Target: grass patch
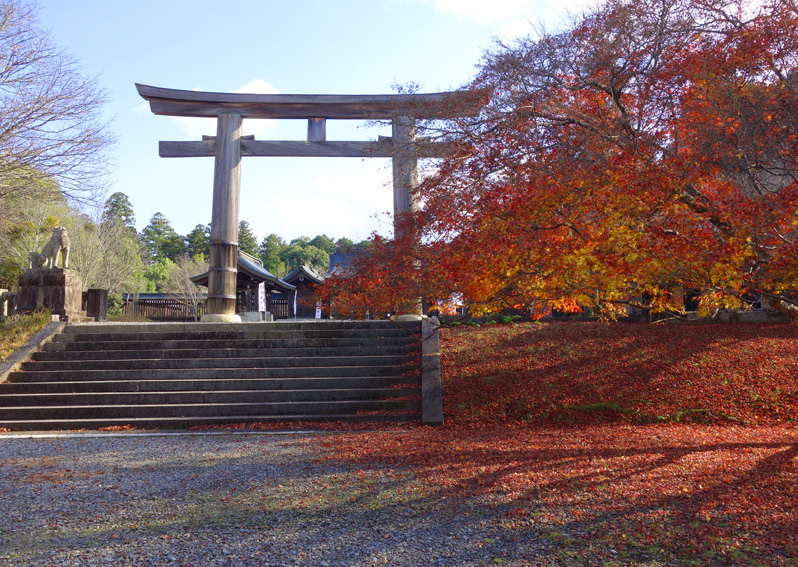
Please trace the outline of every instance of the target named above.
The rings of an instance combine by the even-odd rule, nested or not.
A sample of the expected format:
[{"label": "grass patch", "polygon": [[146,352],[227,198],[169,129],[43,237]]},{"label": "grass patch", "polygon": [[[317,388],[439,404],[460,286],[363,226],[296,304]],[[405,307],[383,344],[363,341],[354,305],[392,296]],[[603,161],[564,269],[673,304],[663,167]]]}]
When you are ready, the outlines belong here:
[{"label": "grass patch", "polygon": [[5,361],[6,358],[25,343],[29,338],[49,322],[51,318],[50,310],[46,310],[28,315],[15,315],[5,318],[0,324],[0,361]]}]

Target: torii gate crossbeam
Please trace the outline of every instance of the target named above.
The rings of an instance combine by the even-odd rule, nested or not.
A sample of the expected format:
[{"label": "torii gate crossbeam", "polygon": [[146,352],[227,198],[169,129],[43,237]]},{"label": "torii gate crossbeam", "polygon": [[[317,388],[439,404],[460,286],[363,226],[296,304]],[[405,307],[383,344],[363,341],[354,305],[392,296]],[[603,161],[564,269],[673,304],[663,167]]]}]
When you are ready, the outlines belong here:
[{"label": "torii gate crossbeam", "polygon": [[[417,208],[412,196],[417,183],[417,158],[443,156],[447,144],[432,143],[416,138],[416,120],[476,116],[487,101],[487,91],[479,90],[424,94],[392,95],[276,95],[202,92],[168,89],[136,84],[139,94],[149,102],[153,113],[161,115],[217,118],[217,135],[198,141],[160,141],[159,152],[160,157],[215,157],[211,237],[210,274],[208,285],[208,306],[203,321],[236,321],[235,302],[241,156],[316,157],[391,157],[393,162],[394,217]],[[308,119],[307,141],[258,141],[241,135],[242,118],[279,119]],[[374,142],[326,141],[326,119],[373,120],[391,120],[393,136]]]}]

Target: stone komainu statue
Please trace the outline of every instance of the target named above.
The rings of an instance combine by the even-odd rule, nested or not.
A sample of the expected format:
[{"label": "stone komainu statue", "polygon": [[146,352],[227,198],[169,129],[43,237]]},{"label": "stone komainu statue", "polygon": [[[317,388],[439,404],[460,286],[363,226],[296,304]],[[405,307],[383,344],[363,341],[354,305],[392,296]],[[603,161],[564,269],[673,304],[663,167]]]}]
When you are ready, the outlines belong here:
[{"label": "stone komainu statue", "polygon": [[[68,264],[70,245],[70,240],[67,233],[67,229],[63,227],[57,227],[53,229],[53,234],[50,240],[45,246],[36,260],[39,268],[46,264],[48,268],[55,268],[60,254],[62,259],[62,269],[68,269]],[[34,260],[33,253],[31,253],[31,263]]]}]

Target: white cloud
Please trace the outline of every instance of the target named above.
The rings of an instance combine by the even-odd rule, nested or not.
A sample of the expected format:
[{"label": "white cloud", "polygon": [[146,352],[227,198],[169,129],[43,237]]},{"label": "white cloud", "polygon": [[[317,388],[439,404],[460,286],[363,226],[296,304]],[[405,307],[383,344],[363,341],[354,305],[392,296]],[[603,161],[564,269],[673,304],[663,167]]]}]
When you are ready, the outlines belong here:
[{"label": "white cloud", "polygon": [[260,243],[269,234],[264,228],[258,227],[257,228],[251,227],[253,233],[255,237],[257,242]]},{"label": "white cloud", "polygon": [[[174,117],[174,121],[183,134],[191,140],[198,140],[203,135],[216,135],[216,120],[212,118],[178,117]],[[272,120],[250,119],[245,119],[243,123],[243,135],[253,135],[257,138],[263,138],[269,132],[276,128],[276,121]],[[279,90],[263,79],[259,78],[254,80],[231,92],[238,93],[261,94],[279,94]],[[202,89],[194,88],[195,92]]]},{"label": "white cloud", "polygon": [[173,117],[174,122],[180,130],[189,140],[194,141],[199,140],[202,135],[216,136],[216,119],[210,118],[180,117]]},{"label": "white cloud", "polygon": [[[250,119],[245,119],[243,125],[243,131],[244,135],[255,135],[256,139],[265,137],[267,133],[276,129],[276,120]],[[279,94],[279,90],[275,87],[263,79],[259,78],[251,81],[233,92],[238,93],[261,94]]]},{"label": "white cloud", "polygon": [[275,87],[263,79],[254,79],[245,85],[233,91],[235,93],[262,94],[279,94],[279,90]]}]

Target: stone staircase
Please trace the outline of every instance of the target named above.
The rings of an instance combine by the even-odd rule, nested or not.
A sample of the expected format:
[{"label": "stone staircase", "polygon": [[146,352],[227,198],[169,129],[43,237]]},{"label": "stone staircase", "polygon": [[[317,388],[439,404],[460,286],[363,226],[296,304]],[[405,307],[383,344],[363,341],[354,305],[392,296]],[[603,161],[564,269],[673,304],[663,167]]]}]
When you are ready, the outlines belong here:
[{"label": "stone staircase", "polygon": [[334,421],[421,420],[421,348],[408,331],[389,321],[323,321],[317,322],[242,323],[90,324],[69,325],[19,370],[8,375],[7,382],[0,384],[0,428],[18,430],[93,429],[117,426],[145,428],[186,428],[200,425],[297,421]]}]

